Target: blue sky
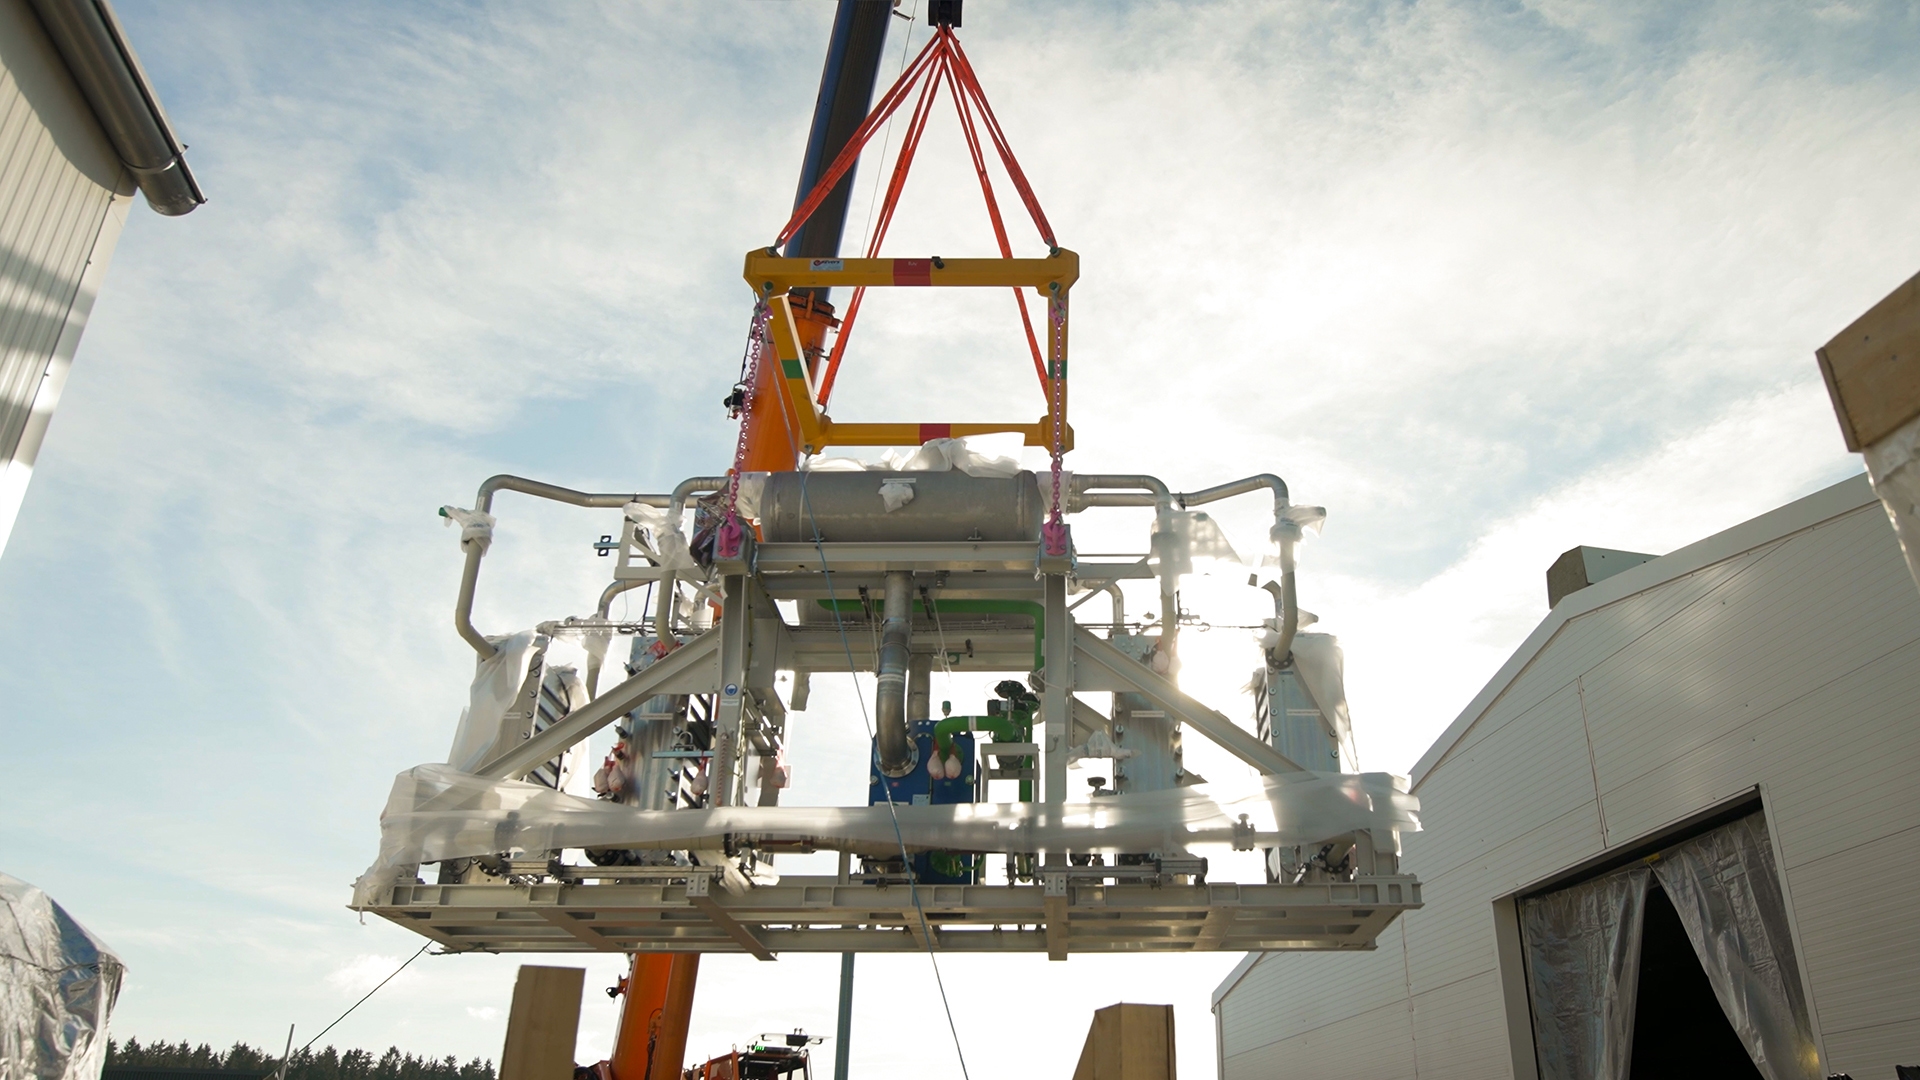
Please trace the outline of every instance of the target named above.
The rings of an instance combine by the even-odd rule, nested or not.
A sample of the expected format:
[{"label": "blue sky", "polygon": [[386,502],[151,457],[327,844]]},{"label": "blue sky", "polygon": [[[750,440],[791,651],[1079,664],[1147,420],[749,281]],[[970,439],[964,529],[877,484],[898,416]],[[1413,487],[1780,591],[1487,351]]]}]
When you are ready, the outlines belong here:
[{"label": "blue sky", "polygon": [[[315,5],[124,1],[118,7],[213,201],[178,221],[134,210],[0,568],[0,724],[10,769],[0,802],[0,863],[57,896],[131,964],[115,1027],[121,1035],[277,1045],[289,1022],[314,1033],[418,944],[344,910],[349,882],[374,854],[377,812],[395,771],[444,756],[472,666],[448,619],[460,556],[433,512],[503,470],[596,490],[654,490],[725,467],[734,435],[717,404],[735,375],[747,311],[740,254],[772,238],[790,202],[832,10],[830,3]],[[1343,639],[1363,766],[1405,771],[1545,612],[1544,568],[1579,542],[1661,553],[1860,471],[1842,446],[1810,353],[1920,264],[1919,11],[1913,4],[1608,3],[994,4],[974,0],[962,37],[1062,241],[1084,259],[1074,307],[1076,469],[1157,473],[1181,487],[1274,470],[1331,517],[1303,558],[1302,601]],[[1236,957],[948,960],[944,968],[973,1071],[1070,1071],[1091,1009],[1120,999],[1177,1003],[1183,1071],[1212,1072],[1206,994]],[[1004,297],[873,301],[835,402],[843,419],[1025,417],[1040,412]],[[337,1043],[496,1058],[514,959],[426,957],[328,1037]],[[601,581],[587,544],[610,526],[595,516],[506,503],[477,618],[494,632],[586,610]],[[833,959],[708,960],[691,1052],[797,1025],[831,1030]],[[924,958],[863,959],[856,1065],[958,1076]],[[935,123],[893,236],[896,252],[985,252],[989,240],[953,130]],[[853,699],[828,686],[796,735],[797,796],[839,802],[861,752]],[[582,1060],[610,1046],[613,1011],[595,991],[582,1027]],[[1223,632],[1210,696],[1229,703],[1246,666]],[[1235,537],[1258,535],[1258,500],[1220,513]]]}]

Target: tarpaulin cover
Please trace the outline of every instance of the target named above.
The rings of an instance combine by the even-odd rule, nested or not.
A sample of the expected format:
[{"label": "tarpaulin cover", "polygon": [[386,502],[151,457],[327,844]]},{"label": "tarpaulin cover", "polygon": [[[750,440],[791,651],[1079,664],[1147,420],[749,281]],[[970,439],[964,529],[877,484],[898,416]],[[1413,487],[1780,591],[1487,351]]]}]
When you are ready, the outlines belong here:
[{"label": "tarpaulin cover", "polygon": [[1817,1080],[1822,1074],[1788,928],[1784,900],[1763,815],[1755,814],[1668,849],[1654,865],[1654,874],[1676,910],[1726,1017],[1766,1080]]},{"label": "tarpaulin cover", "polygon": [[799,842],[883,857],[900,849],[1024,853],[1185,851],[1188,847],[1239,842],[1270,846],[1311,843],[1359,830],[1418,831],[1418,803],[1399,779],[1383,773],[1351,774],[1296,773],[1264,777],[1257,791],[1217,801],[1200,787],[1107,796],[1067,805],[1019,804],[898,805],[890,808],[728,807],[699,810],[643,811],[615,803],[566,795],[536,784],[476,777],[442,765],[422,765],[399,775],[381,819],[381,856],[356,884],[355,905],[377,904],[393,884],[411,878],[420,863],[505,852],[541,852],[568,848],[683,849],[722,848],[726,843]]},{"label": "tarpaulin cover", "polygon": [[1630,1062],[1645,901],[1650,881],[1656,881],[1672,903],[1727,1020],[1766,1080],[1817,1080],[1822,1074],[1786,921],[1786,910],[1763,816],[1756,813],[1669,848],[1652,861],[1521,902],[1519,907],[1541,1080],[1626,1080]]},{"label": "tarpaulin cover", "polygon": [[487,760],[500,741],[505,717],[522,687],[537,635],[532,629],[510,635],[486,638],[496,649],[493,656],[479,662],[471,688],[469,706],[462,712],[447,762],[458,769],[472,769]]},{"label": "tarpaulin cover", "polygon": [[1627,1080],[1632,1055],[1631,1044],[1649,869],[1636,866],[1519,903],[1519,910],[1538,1063],[1542,1080]]},{"label": "tarpaulin cover", "polygon": [[1916,584],[1920,586],[1920,417],[1916,417],[1863,452],[1872,485],[1889,514]]},{"label": "tarpaulin cover", "polygon": [[19,879],[0,873],[0,1080],[98,1080],[105,1058],[109,1016],[125,973],[118,957],[41,890]]}]

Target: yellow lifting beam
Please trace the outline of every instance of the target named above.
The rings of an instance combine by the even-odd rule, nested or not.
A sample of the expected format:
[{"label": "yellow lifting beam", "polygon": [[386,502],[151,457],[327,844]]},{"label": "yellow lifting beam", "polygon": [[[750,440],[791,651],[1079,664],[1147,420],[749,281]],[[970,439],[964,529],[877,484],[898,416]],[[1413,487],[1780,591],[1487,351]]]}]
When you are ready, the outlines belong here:
[{"label": "yellow lifting beam", "polygon": [[[785,404],[804,453],[817,454],[832,446],[918,446],[933,438],[1019,432],[1027,445],[1050,447],[1054,437],[1049,417],[1028,423],[836,423],[821,411],[788,294],[794,288],[920,286],[1033,288],[1054,309],[1064,312],[1068,290],[1078,278],[1078,254],[1062,248],[1046,258],[809,259],[781,257],[765,248],[748,252],[743,276],[769,307],[768,329]],[[1041,328],[1048,341],[1049,370],[1065,377],[1067,328],[1063,316],[1057,331],[1050,319]],[[1064,449],[1073,448],[1071,425],[1064,427]]]}]

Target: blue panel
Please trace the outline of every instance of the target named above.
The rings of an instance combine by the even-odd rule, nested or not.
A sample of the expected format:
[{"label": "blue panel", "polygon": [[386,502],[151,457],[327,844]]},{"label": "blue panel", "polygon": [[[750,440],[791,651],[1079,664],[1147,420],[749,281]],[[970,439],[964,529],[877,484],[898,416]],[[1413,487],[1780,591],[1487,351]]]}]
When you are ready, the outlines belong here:
[{"label": "blue panel", "polygon": [[[930,779],[927,766],[931,756],[936,720],[912,721],[910,732],[918,752],[914,771],[897,778],[885,777],[879,770],[877,746],[870,754],[869,805],[883,805],[890,799],[897,805],[947,805],[978,802],[974,734],[963,732],[952,735],[950,756],[958,755],[963,773],[957,778]],[[923,883],[966,884],[973,882],[972,857],[935,852],[915,854],[911,861],[917,879]]]}]

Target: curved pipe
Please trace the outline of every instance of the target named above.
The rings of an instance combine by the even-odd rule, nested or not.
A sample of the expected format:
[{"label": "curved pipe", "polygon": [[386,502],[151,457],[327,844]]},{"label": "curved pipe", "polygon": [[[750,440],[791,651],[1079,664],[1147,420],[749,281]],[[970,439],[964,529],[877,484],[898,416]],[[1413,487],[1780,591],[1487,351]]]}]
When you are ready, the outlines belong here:
[{"label": "curved pipe", "polygon": [[[1153,476],[1142,474],[1075,474],[1071,480],[1070,503],[1075,509],[1096,506],[1155,506],[1164,511],[1172,510],[1174,497],[1164,482]],[[1151,493],[1151,498],[1134,494],[1120,494],[1114,490]],[[1088,494],[1102,490],[1103,494]]]},{"label": "curved pipe", "polygon": [[[691,477],[677,485],[668,500],[669,519],[677,529],[689,497],[696,494],[717,492],[728,484],[729,478],[725,476]],[[669,572],[662,575],[656,595],[655,622],[655,637],[663,639],[671,635],[675,599],[677,595],[677,575]]]},{"label": "curved pipe", "polygon": [[904,571],[889,571],[886,575],[884,613],[878,662],[876,698],[876,743],[880,770],[885,776],[898,777],[911,772],[917,762],[916,749],[908,731],[907,716],[907,686],[911,655],[911,618],[912,574]]},{"label": "curved pipe", "polygon": [[184,151],[110,6],[102,0],[30,0],[114,151],[131,173],[152,208],[165,216],[186,215],[206,200],[184,158]]},{"label": "curved pipe", "polygon": [[1289,505],[1289,492],[1285,481],[1273,473],[1256,475],[1190,493],[1181,493],[1175,496],[1182,508],[1203,504],[1267,488],[1274,494],[1274,524],[1269,536],[1279,547],[1281,576],[1279,582],[1269,582],[1263,587],[1274,595],[1280,640],[1273,651],[1275,663],[1285,663],[1298,630],[1298,616],[1294,545],[1299,535],[1298,527],[1287,521],[1284,515]]},{"label": "curved pipe", "polygon": [[[1169,535],[1175,498],[1163,481],[1147,474],[1076,474],[1072,481],[1073,504],[1077,509],[1098,506],[1153,506],[1156,511],[1155,534]],[[1178,630],[1177,576],[1170,572],[1171,561],[1163,556],[1160,561],[1161,647],[1172,656]],[[1097,489],[1123,489],[1119,491],[1097,491]],[[1116,624],[1120,618],[1116,606]]]},{"label": "curved pipe", "polygon": [[[483,481],[476,494],[475,509],[483,513],[491,513],[494,494],[503,491],[513,491],[565,504],[591,508],[618,508],[634,501],[653,506],[669,506],[674,499],[683,498],[680,490],[705,479],[686,481],[676,488],[673,496],[639,493],[588,493],[508,474],[498,474]],[[455,630],[476,652],[482,661],[493,657],[498,650],[472,625],[471,616],[480,563],[484,553],[483,544],[476,540],[462,540],[462,546],[466,555],[454,615]],[[603,595],[603,614],[607,597]]]},{"label": "curved pipe", "polygon": [[1288,506],[1289,493],[1285,480],[1273,474],[1259,474],[1190,493],[1179,493],[1175,497],[1182,508],[1203,504],[1265,488],[1270,489],[1274,494],[1276,517]]}]

